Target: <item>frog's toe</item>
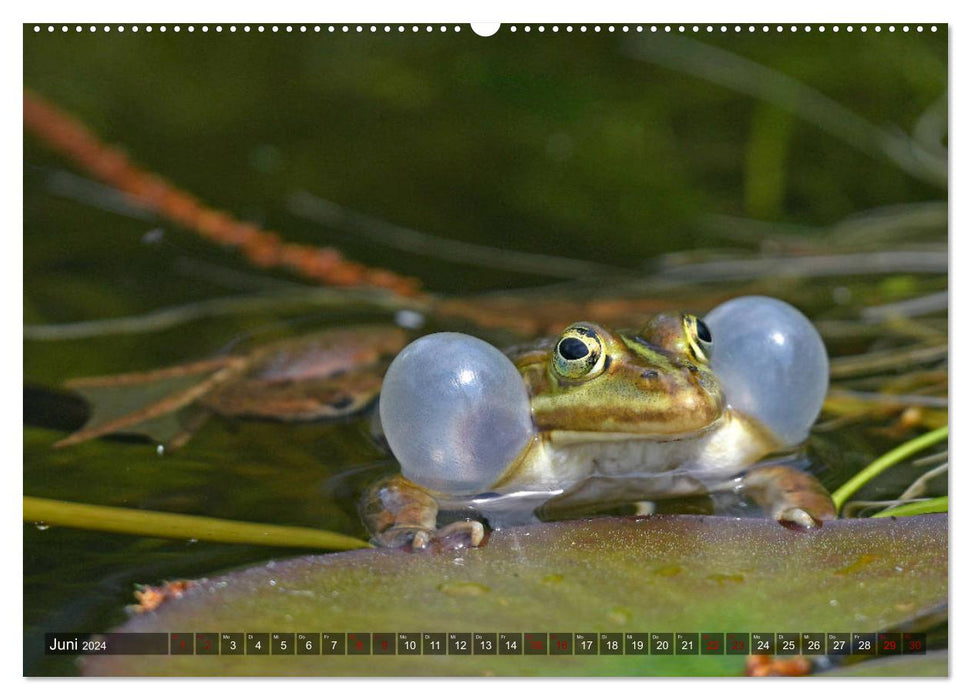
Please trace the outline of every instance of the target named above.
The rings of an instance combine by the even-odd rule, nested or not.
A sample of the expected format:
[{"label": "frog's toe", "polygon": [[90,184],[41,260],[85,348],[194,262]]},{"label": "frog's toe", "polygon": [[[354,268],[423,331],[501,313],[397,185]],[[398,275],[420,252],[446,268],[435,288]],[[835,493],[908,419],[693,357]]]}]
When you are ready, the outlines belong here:
[{"label": "frog's toe", "polygon": [[414,551],[420,551],[425,549],[430,543],[432,539],[432,535],[426,530],[420,530],[415,533],[411,540],[411,549]]},{"label": "frog's toe", "polygon": [[772,465],[754,468],[743,477],[742,486],[746,493],[783,525],[804,529],[818,528],[824,521],[835,519],[837,514],[832,499],[826,490],[812,475],[787,465]]},{"label": "frog's toe", "polygon": [[381,547],[400,549],[409,548],[414,551],[424,550],[432,540],[432,533],[421,527],[393,527],[378,535],[373,538],[374,542]]},{"label": "frog's toe", "polygon": [[473,520],[455,522],[433,531],[425,528],[414,526],[399,526],[390,528],[374,538],[374,542],[382,547],[410,550],[414,552],[432,549],[439,551],[481,546],[485,538],[485,528],[481,522]]},{"label": "frog's toe", "polygon": [[485,529],[482,523],[476,520],[465,520],[451,523],[437,530],[434,535],[435,542],[446,549],[454,549],[466,547],[479,547],[485,539]]},{"label": "frog's toe", "polygon": [[821,526],[822,522],[807,511],[799,507],[790,507],[780,512],[777,516],[777,520],[783,525],[796,527],[802,529],[813,529]]}]

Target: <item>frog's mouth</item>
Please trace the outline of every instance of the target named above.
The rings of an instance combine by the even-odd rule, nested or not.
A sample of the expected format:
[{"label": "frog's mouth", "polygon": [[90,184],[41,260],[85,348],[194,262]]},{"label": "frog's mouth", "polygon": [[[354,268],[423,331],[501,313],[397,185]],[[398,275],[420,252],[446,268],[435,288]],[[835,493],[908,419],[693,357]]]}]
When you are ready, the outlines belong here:
[{"label": "frog's mouth", "polygon": [[625,366],[610,378],[611,387],[597,385],[597,380],[572,387],[567,391],[548,391],[531,397],[531,406],[533,421],[539,432],[581,433],[583,442],[635,439],[673,440],[692,436],[710,429],[724,414],[725,402],[718,386],[708,386],[698,377],[678,377],[656,376],[642,382],[639,367]]},{"label": "frog's mouth", "polygon": [[566,446],[579,444],[636,441],[667,442],[692,440],[710,432],[724,421],[720,418],[698,430],[674,433],[622,431],[594,431],[552,430],[547,433],[549,443],[555,446]]}]

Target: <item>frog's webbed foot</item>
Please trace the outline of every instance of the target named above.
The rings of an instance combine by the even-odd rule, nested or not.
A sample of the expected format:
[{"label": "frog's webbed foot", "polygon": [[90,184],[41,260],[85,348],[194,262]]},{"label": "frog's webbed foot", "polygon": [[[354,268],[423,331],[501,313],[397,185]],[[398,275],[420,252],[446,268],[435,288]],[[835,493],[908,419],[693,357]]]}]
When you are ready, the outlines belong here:
[{"label": "frog's webbed foot", "polygon": [[818,527],[825,521],[835,519],[837,514],[831,496],[815,477],[796,468],[780,465],[772,465],[753,469],[741,477],[741,489],[776,520],[785,525],[808,529]]},{"label": "frog's webbed foot", "polygon": [[485,528],[481,522],[474,520],[461,520],[437,529],[438,503],[432,494],[400,475],[396,475],[376,483],[366,495],[361,508],[363,518],[372,536],[372,540],[380,546],[397,548],[408,547],[414,552],[431,547],[449,549],[479,546],[485,539]]},{"label": "frog's webbed foot", "polygon": [[431,539],[430,531],[421,527],[401,526],[393,526],[383,532],[372,536],[372,542],[383,548],[422,550],[427,546]]},{"label": "frog's webbed foot", "polygon": [[440,528],[433,533],[432,541],[446,549],[451,549],[469,547],[479,547],[485,539],[485,528],[482,522],[471,519],[453,522]]},{"label": "frog's webbed foot", "polygon": [[480,546],[485,538],[485,526],[477,520],[464,520],[451,523],[435,530],[405,526],[394,526],[373,538],[374,542],[382,547],[399,548],[408,548],[412,551],[420,551],[428,549],[449,550]]}]

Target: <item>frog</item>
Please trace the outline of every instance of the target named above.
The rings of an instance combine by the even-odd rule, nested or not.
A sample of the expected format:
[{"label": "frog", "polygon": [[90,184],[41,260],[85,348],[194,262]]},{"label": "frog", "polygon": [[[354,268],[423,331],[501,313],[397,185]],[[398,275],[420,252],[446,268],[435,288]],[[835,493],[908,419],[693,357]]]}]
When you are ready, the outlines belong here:
[{"label": "frog", "polygon": [[[633,332],[616,332],[594,322],[572,323],[557,336],[509,348],[505,353],[527,395],[529,431],[515,455],[477,484],[454,487],[438,475],[422,484],[400,472],[373,484],[362,500],[361,512],[375,545],[423,550],[434,544],[478,547],[486,541],[486,523],[503,527],[556,517],[558,513],[585,513],[627,503],[639,507],[662,499],[731,492],[748,497],[772,518],[789,527],[812,529],[837,516],[830,494],[814,476],[781,458],[786,450],[793,451],[808,426],[781,438],[771,416],[760,418],[757,410],[746,410],[744,397],[730,402],[710,356],[714,339],[708,323],[690,313],[661,313]],[[728,336],[739,326],[737,310],[720,322]],[[793,339],[770,329],[769,345],[781,347]],[[458,512],[472,515],[440,526],[439,513]],[[384,410],[382,391],[381,422],[395,423],[395,409]],[[810,423],[818,412],[818,406],[808,412]],[[432,355],[431,363],[445,361]]]},{"label": "frog", "polygon": [[[597,513],[612,506],[633,504],[643,510],[660,499],[733,492],[748,496],[780,523],[810,529],[836,516],[831,498],[813,476],[781,460],[759,461],[771,455],[785,456],[797,448],[818,412],[827,387],[828,367],[821,339],[806,318],[783,302],[757,296],[724,302],[704,319],[685,313],[660,313],[637,330],[614,332],[601,322],[572,323],[558,335],[512,346],[503,353],[481,340],[474,339],[508,364],[504,385],[522,393],[518,399],[498,399],[515,417],[521,439],[484,481],[477,476],[473,488],[422,482],[402,472],[380,480],[367,489],[358,507],[375,544],[421,550],[436,542],[478,547],[485,541],[486,525],[503,526],[568,515]],[[372,409],[381,394],[373,435],[404,465],[407,461],[389,440],[382,416],[398,359],[408,354],[410,333],[394,326],[363,326],[330,329],[260,345],[252,349],[145,372],[72,380],[67,387],[81,393],[94,407],[88,424],[54,444],[60,448],[116,433],[144,434],[159,443],[159,452],[182,447],[210,415],[291,422],[346,419]],[[791,370],[767,384],[771,395],[787,397],[813,393],[795,430],[778,426],[780,407],[754,389],[752,377],[736,377],[737,372],[773,376],[763,341],[776,351],[785,337],[791,346],[815,346],[817,372],[800,386],[782,386]],[[440,393],[422,397],[427,388],[405,390],[401,413],[414,414],[442,402],[446,414],[457,414]],[[468,348],[465,340],[453,351],[434,351],[428,364],[439,366],[445,357],[461,357]],[[477,395],[472,414],[494,413],[497,400]],[[468,511],[481,515],[439,525],[439,513]],[[796,329],[765,320],[781,308],[783,318],[800,322]],[[481,455],[465,452],[473,470],[481,469]],[[459,447],[453,435],[442,444],[453,452]],[[789,358],[799,368],[814,362]]]}]

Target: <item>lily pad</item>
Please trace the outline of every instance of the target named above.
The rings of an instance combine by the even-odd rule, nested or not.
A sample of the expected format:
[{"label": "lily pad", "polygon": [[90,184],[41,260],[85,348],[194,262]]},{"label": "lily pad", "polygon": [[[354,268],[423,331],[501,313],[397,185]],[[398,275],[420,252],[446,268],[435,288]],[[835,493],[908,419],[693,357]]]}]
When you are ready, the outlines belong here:
[{"label": "lily pad", "polygon": [[[659,516],[635,519],[611,518],[545,524],[497,531],[481,549],[431,553],[371,550],[289,559],[199,581],[184,597],[130,619],[115,632],[590,632],[873,632],[888,630],[947,600],[947,518],[941,514],[892,519],[835,521],[815,531],[791,531],[769,520],[690,516]],[[321,656],[111,656],[86,658],[82,669],[89,675],[726,675],[742,673],[745,656],[556,656]]]},{"label": "lily pad", "polygon": [[944,677],[948,675],[948,668],[949,660],[947,651],[934,651],[923,655],[912,655],[889,657],[885,657],[858,664],[849,665],[824,674],[828,677]]}]

